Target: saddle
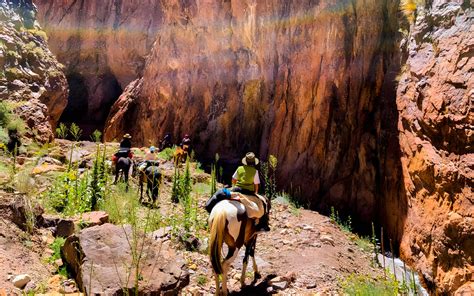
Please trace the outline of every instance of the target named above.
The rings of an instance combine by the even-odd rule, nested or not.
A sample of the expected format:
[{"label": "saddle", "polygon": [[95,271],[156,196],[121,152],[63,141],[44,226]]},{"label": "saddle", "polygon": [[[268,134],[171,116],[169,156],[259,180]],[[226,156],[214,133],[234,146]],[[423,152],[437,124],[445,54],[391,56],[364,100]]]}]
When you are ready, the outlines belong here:
[{"label": "saddle", "polygon": [[254,219],[258,219],[268,212],[260,196],[252,195],[246,195],[241,193],[235,192],[231,192],[229,189],[225,188],[219,190],[207,201],[205,206],[206,210],[210,213],[215,205],[219,202],[226,199],[230,199],[238,201],[243,204],[246,209],[248,217]]}]

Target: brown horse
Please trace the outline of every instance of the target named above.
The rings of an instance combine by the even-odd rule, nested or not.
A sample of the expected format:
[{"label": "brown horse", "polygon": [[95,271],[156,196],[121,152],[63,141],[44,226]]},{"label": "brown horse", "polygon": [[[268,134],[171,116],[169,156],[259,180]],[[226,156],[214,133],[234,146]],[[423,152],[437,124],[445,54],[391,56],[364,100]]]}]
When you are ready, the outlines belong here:
[{"label": "brown horse", "polygon": [[187,145],[183,145],[183,147],[178,146],[175,151],[174,156],[174,162],[175,166],[177,166],[182,163],[186,162],[188,155],[189,146]]},{"label": "brown horse", "polygon": [[[243,260],[242,273],[240,281],[243,288],[245,285],[245,280],[248,257],[251,256],[253,261],[254,279],[254,283],[260,276],[254,255],[257,235],[255,227],[255,221],[247,216],[245,207],[239,201],[231,200],[224,200],[216,204],[212,210],[209,219],[210,229],[210,238],[209,242],[210,258],[214,272],[216,287],[216,295],[220,295],[219,275],[222,275],[222,294],[227,296],[227,273],[231,264],[237,255],[239,250],[242,246],[246,247],[244,259]],[[224,260],[222,260],[222,252],[223,242],[228,246],[228,252]],[[267,198],[265,206],[267,215],[270,208],[270,204]]]}]

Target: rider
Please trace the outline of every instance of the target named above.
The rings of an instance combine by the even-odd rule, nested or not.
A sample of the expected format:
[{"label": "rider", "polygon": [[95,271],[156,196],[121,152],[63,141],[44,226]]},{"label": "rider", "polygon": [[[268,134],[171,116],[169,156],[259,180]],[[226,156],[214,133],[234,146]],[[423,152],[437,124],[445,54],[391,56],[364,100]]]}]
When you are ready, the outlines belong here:
[{"label": "rider", "polygon": [[130,134],[126,133],[123,137],[121,142],[120,143],[120,148],[127,148],[131,149],[132,148],[131,139],[132,138]]},{"label": "rider", "polygon": [[[191,145],[191,140],[189,136],[189,134],[185,134],[183,139],[182,140],[180,145],[183,150],[187,151],[191,150],[189,149]],[[187,148],[184,147],[187,146]]]},{"label": "rider", "polygon": [[112,159],[114,164],[120,157],[124,157],[133,158],[133,155],[131,151],[132,144],[131,143],[131,135],[127,133],[123,136],[121,143],[120,141],[120,144],[119,149],[114,155],[113,159]]},{"label": "rider", "polygon": [[146,161],[155,161],[157,158],[156,153],[155,155],[156,148],[153,146],[152,145],[149,149],[149,152],[146,153],[145,158]]},{"label": "rider", "polygon": [[[264,204],[260,199],[258,195],[258,190],[260,182],[258,171],[255,167],[259,162],[258,158],[256,158],[254,153],[250,152],[242,159],[243,166],[239,166],[235,172],[232,177],[232,183],[234,187],[232,191],[244,194],[253,203],[258,205],[259,209],[257,213],[255,218],[259,218],[258,220],[258,224],[256,225],[257,231],[269,231],[270,229],[268,223],[268,213],[265,213],[264,208]],[[247,206],[245,199],[241,199],[241,203],[242,202]]]},{"label": "rider", "polygon": [[160,147],[159,147],[161,151],[167,148],[171,148],[172,146],[172,141],[171,134],[169,133],[167,133],[164,137],[160,143]]}]

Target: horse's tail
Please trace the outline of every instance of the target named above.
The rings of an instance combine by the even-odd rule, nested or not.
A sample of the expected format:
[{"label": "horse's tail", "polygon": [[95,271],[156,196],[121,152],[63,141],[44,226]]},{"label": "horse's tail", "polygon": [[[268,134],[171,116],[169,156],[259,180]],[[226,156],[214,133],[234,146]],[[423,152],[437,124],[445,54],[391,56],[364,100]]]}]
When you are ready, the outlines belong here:
[{"label": "horse's tail", "polygon": [[210,251],[210,259],[214,270],[216,274],[223,274],[222,263],[222,249],[225,232],[226,222],[226,215],[225,211],[219,211],[213,218],[211,224],[209,249]]}]

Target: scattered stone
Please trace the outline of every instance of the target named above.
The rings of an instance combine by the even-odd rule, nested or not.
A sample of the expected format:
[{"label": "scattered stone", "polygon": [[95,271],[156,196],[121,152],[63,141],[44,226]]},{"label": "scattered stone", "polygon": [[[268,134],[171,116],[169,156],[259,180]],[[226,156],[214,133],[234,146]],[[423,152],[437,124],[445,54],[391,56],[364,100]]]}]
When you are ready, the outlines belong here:
[{"label": "scattered stone", "polygon": [[320,238],[321,242],[332,245],[333,246],[335,246],[335,243],[333,238],[329,235],[321,235]]},{"label": "scattered stone", "polygon": [[65,280],[62,284],[59,290],[60,293],[68,294],[72,293],[77,292],[77,289],[76,284],[74,280],[68,279],[70,280]]},{"label": "scattered stone", "polygon": [[312,284],[308,284],[306,287],[306,289],[313,289],[317,287],[317,284],[315,283],[310,283]]},{"label": "scattered stone", "polygon": [[27,274],[20,274],[22,275],[18,275],[14,278],[13,278],[12,282],[15,287],[22,289],[27,285],[27,283],[31,281],[31,277]]},{"label": "scattered stone", "polygon": [[153,232],[152,233],[152,238],[155,240],[159,240],[168,236],[170,233],[172,229],[171,227],[163,227]]},{"label": "scattered stone", "polygon": [[43,164],[33,168],[32,173],[33,175],[44,174],[48,172],[55,171],[64,171],[64,167],[59,165]]},{"label": "scattered stone", "polygon": [[54,158],[47,156],[40,158],[38,162],[38,165],[42,165],[45,164],[61,166],[62,164],[62,162]]},{"label": "scattered stone", "polygon": [[109,222],[109,215],[104,211],[93,211],[91,212],[83,213],[81,217],[81,221],[86,224],[89,227],[100,225],[104,224]]},{"label": "scattered stone", "polygon": [[56,266],[61,267],[63,264],[63,262],[61,258],[60,258],[56,260],[55,259],[54,263]]},{"label": "scattered stone", "polygon": [[55,234],[55,236],[63,237],[66,238],[74,233],[75,229],[74,221],[70,219],[59,219],[59,221],[57,223]]},{"label": "scattered stone", "polygon": [[24,288],[24,292],[27,293],[31,292],[35,292],[36,288],[37,290],[37,286],[33,281],[29,281],[31,282],[28,282]]},{"label": "scattered stone", "polygon": [[288,286],[288,282],[284,281],[279,281],[281,282],[276,282],[272,283],[272,287],[278,290],[285,290]]}]

